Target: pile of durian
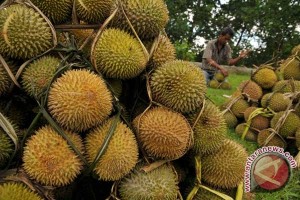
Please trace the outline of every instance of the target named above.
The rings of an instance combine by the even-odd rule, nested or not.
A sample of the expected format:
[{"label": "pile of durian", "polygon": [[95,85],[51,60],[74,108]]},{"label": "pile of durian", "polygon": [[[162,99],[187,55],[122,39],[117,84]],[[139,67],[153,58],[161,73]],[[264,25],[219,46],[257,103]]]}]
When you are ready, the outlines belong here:
[{"label": "pile of durian", "polygon": [[248,155],[244,147],[226,137],[227,128],[223,114],[218,107],[205,98],[206,85],[202,70],[190,62],[177,60],[174,47],[164,32],[164,28],[169,20],[167,7],[163,0],[56,0],[49,1],[36,0],[7,0],[0,6],[0,27],[1,31],[0,44],[0,126],[0,199],[112,199],[135,200],[218,199],[241,199],[241,195],[245,163]]},{"label": "pile of durian", "polygon": [[223,74],[219,72],[216,72],[213,77],[211,81],[210,79],[208,86],[209,85],[210,89],[211,88],[217,89],[230,90],[232,87],[227,78],[225,78]]},{"label": "pile of durian", "polygon": [[257,142],[259,147],[268,146],[278,146],[290,152],[295,158],[298,163],[300,163],[300,79],[300,45],[294,47],[290,55],[287,59],[283,60],[275,67],[275,63],[271,64],[264,64],[254,70],[249,80],[243,81],[234,93],[221,107],[223,113],[228,127],[235,129],[236,134],[245,140]]}]

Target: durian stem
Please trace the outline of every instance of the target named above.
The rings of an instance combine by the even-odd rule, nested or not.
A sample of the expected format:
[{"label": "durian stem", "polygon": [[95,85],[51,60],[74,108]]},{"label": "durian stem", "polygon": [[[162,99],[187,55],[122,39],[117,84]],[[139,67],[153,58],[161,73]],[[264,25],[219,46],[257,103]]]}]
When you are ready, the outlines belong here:
[{"label": "durian stem", "polygon": [[225,200],[233,200],[233,198],[227,195],[212,189],[203,185],[200,185],[200,187],[206,190],[207,190],[212,193],[224,199]]},{"label": "durian stem", "polygon": [[196,175],[197,181],[200,185],[201,183],[201,169],[202,171],[201,167],[202,168],[200,155],[199,157],[195,157],[195,165]]},{"label": "durian stem", "polygon": [[61,30],[65,31],[67,30],[82,29],[98,29],[103,25],[101,24],[62,24],[60,25],[56,25],[54,26],[56,30]]},{"label": "durian stem", "polygon": [[149,165],[147,165],[141,168],[141,170],[142,170],[147,173],[157,168],[170,161],[171,160],[159,160],[161,161],[157,161],[153,163],[152,163]]},{"label": "durian stem", "polygon": [[244,186],[242,181],[238,186],[237,189],[236,196],[235,200],[242,200],[243,198],[243,188]]},{"label": "durian stem", "polygon": [[70,139],[64,132],[56,123],[51,117],[47,111],[46,111],[44,107],[43,107],[39,104],[41,111],[41,112],[45,118],[49,123],[63,138],[67,140],[67,141],[70,146],[78,156],[84,163],[84,164],[88,166],[88,163],[85,158],[81,153],[76,147]]},{"label": "durian stem", "polygon": [[13,142],[15,146],[14,152],[13,153],[10,157],[10,159],[6,167],[7,170],[9,166],[12,161],[12,160],[16,154],[16,153],[19,148],[19,142],[18,137],[15,131],[13,126],[12,125],[2,113],[0,111],[0,126],[3,130],[9,137]]},{"label": "durian stem", "polygon": [[0,60],[2,65],[13,82],[14,84],[20,88],[21,88],[20,84],[17,82],[16,78],[11,71],[9,67],[4,59],[0,53]]},{"label": "durian stem", "polygon": [[103,143],[99,149],[96,157],[95,158],[93,162],[88,168],[84,174],[84,175],[88,175],[91,171],[92,172],[98,162],[102,156],[105,152],[108,146],[110,141],[114,134],[118,123],[120,119],[121,111],[122,110],[118,109],[118,112],[110,127]]},{"label": "durian stem", "polygon": [[196,184],[192,190],[187,197],[187,199],[185,200],[193,200],[193,199],[197,193],[200,188],[200,184],[196,183]]}]

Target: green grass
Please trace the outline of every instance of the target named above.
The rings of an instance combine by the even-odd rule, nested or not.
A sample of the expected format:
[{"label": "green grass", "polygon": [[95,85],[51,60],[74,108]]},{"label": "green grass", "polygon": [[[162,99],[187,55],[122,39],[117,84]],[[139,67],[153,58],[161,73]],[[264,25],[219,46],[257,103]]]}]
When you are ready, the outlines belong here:
[{"label": "green grass", "polygon": [[230,90],[226,90],[209,88],[208,87],[206,96],[211,100],[217,105],[221,105],[227,98],[223,96],[226,95],[231,95],[237,88],[242,81],[248,80],[250,79],[250,75],[246,75],[230,74],[227,78],[227,80],[231,85],[232,86]]},{"label": "green grass", "polygon": [[[255,192],[255,200],[300,200],[300,171],[292,170],[292,176],[288,184],[283,188],[279,190],[272,192],[265,191],[261,189],[256,191]],[[231,75],[226,79],[232,86],[231,90],[224,90],[218,89],[208,88],[207,93],[207,97],[214,102],[218,106],[222,105],[228,98],[223,95],[229,96],[233,94],[237,89],[237,88],[242,81],[250,79],[250,75],[229,74]],[[228,129],[227,134],[229,138],[236,141],[244,146],[250,155],[259,147],[256,142],[243,141],[238,135],[236,135],[233,129]]]}]

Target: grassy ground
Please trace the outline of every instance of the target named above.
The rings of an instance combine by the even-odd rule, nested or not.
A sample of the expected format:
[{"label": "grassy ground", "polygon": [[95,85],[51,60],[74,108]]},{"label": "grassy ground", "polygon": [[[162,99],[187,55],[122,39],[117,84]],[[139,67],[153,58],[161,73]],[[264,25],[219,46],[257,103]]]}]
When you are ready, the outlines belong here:
[{"label": "grassy ground", "polygon": [[[256,190],[254,199],[261,200],[300,200],[300,171],[293,170],[291,178],[289,182],[284,188],[274,192],[269,192],[261,190]],[[207,97],[214,102],[218,106],[222,104],[227,98],[226,95],[229,96],[234,92],[242,81],[250,79],[250,75],[246,75],[230,74],[227,80],[232,86],[232,90],[225,90],[208,88],[207,93]],[[235,133],[233,129],[228,129],[228,137],[238,142],[244,146],[249,153],[249,155],[253,153],[258,147],[256,142],[250,142],[241,140]]]}]

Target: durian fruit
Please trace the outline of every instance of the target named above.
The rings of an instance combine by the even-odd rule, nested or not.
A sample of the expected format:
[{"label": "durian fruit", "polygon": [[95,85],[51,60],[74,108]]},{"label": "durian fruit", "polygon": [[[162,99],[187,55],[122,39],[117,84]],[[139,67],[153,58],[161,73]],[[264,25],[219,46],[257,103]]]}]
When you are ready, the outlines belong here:
[{"label": "durian fruit", "polygon": [[[257,135],[255,131],[253,129],[249,128],[245,136],[245,139],[248,141],[256,141],[257,139]],[[242,137],[243,134],[247,126],[247,124],[245,123],[240,123],[242,124],[238,124],[235,129],[235,133],[241,137]]]},{"label": "durian fruit", "polygon": [[8,183],[4,183],[0,184],[0,199],[3,200],[42,200],[42,198],[37,194],[31,190],[26,186],[24,184],[20,183],[6,182]]},{"label": "durian fruit", "polygon": [[123,83],[122,85],[122,80],[118,79],[106,79],[107,83],[112,87],[110,88],[115,96],[118,98],[120,98],[120,97],[122,93]]},{"label": "durian fruit", "polygon": [[282,63],[280,67],[283,69],[283,78],[286,80],[292,79],[296,80],[300,80],[300,61],[298,59],[294,58],[288,58]]},{"label": "durian fruit", "polygon": [[[124,10],[135,31],[141,39],[146,39],[153,38],[159,35],[159,32],[163,30],[167,23],[169,19],[167,6],[163,0],[122,0],[121,2]],[[113,21],[113,26],[116,26],[128,31],[132,31],[123,13],[122,12],[118,12]]]},{"label": "durian fruit", "polygon": [[14,150],[14,147],[11,138],[7,135],[1,127],[0,129],[0,168],[3,167],[6,162],[10,157]]},{"label": "durian fruit", "polygon": [[218,72],[214,75],[214,79],[218,81],[219,82],[223,82],[225,79],[224,75],[222,73]]},{"label": "durian fruit", "polygon": [[179,190],[177,177],[172,167],[165,164],[147,173],[144,172],[137,167],[133,172],[123,179],[121,181],[119,188],[120,195],[122,200],[151,200],[149,199],[158,200],[177,200],[177,195]]},{"label": "durian fruit", "polygon": [[245,81],[243,81],[239,86],[239,88],[245,97],[250,100],[257,102],[259,100],[260,100],[263,95],[263,93],[262,89],[256,82],[249,80]]},{"label": "durian fruit", "polygon": [[38,97],[45,90],[46,90],[55,73],[58,68],[60,63],[60,59],[50,56],[46,56],[36,60],[27,67],[24,71],[22,75],[22,85],[24,89],[27,93],[28,94],[33,97]]},{"label": "durian fruit", "polygon": [[[2,64],[1,62],[0,65],[0,97],[8,92],[11,85],[13,83],[11,78],[9,77],[8,73]],[[17,66],[10,62],[7,63],[9,67],[11,72],[14,74],[17,72]]]},{"label": "durian fruit", "polygon": [[[68,144],[66,140],[61,136],[50,126],[46,125],[35,132],[35,134],[28,139],[24,148],[23,161],[24,161],[23,166],[25,170],[29,175],[32,178],[43,184],[51,186],[63,186],[68,184],[72,182],[80,172],[82,168],[83,163],[74,152]],[[75,146],[79,151],[83,152],[83,145],[79,135],[71,132],[65,131],[65,133],[70,139]]]},{"label": "durian fruit", "polygon": [[290,102],[290,99],[283,94],[281,93],[276,92],[274,93],[268,93],[263,96],[261,100],[261,105],[263,108],[267,108],[268,107],[275,112],[278,112],[286,110]]},{"label": "durian fruit", "polygon": [[276,82],[276,83],[272,89],[273,92],[287,93],[290,92],[300,92],[300,81],[298,81],[296,80],[291,83],[289,80],[283,80]]},{"label": "durian fruit", "polygon": [[[295,133],[300,124],[300,119],[294,112],[290,112],[287,117],[286,119],[282,125],[279,129],[279,134],[284,137],[294,136]],[[283,116],[285,112],[283,111],[276,113],[273,117],[271,121],[271,128],[275,128],[277,123],[282,116]]]},{"label": "durian fruit", "polygon": [[99,24],[104,22],[106,18],[108,18],[112,9],[114,1],[112,0],[76,0],[75,4],[76,12],[78,18],[86,22],[93,24]]},{"label": "durian fruit", "polygon": [[217,89],[218,88],[220,84],[217,80],[213,79],[209,81],[209,87],[212,88]]},{"label": "durian fruit", "polygon": [[[150,59],[148,65],[152,68],[157,68],[161,66],[165,63],[169,61],[172,61],[176,59],[176,50],[174,46],[168,37],[163,35],[160,35],[158,39],[158,43],[156,48],[153,53],[153,55]],[[151,43],[150,50],[152,46],[152,44]]]},{"label": "durian fruit", "polygon": [[299,150],[300,146],[300,128],[298,128],[295,135],[296,141],[296,145],[298,148]]},{"label": "durian fruit", "polygon": [[237,118],[236,117],[232,112],[228,111],[226,111],[223,115],[224,118],[228,128],[235,128],[238,122]]},{"label": "durian fruit", "polygon": [[[111,181],[119,180],[130,172],[135,166],[138,161],[138,147],[136,139],[134,134],[122,121],[118,121],[113,135],[104,154],[102,156],[94,168],[94,172],[98,175],[100,180]],[[87,154],[87,159],[89,163],[92,163],[96,157],[101,146],[104,142],[109,131],[116,117],[112,117],[104,122],[102,125],[97,127],[89,132],[85,141]]]},{"label": "durian fruit", "polygon": [[43,13],[45,15],[55,24],[58,24],[63,23],[70,19],[71,18],[73,2],[72,0],[31,0],[32,3],[40,9]]},{"label": "durian fruit", "polygon": [[139,44],[138,40],[124,31],[116,29],[106,29],[102,34],[96,44],[93,52],[96,70],[100,72],[109,78],[126,79],[134,78],[140,74],[146,67],[147,61],[140,43]]},{"label": "durian fruit", "polygon": [[[266,117],[261,115],[257,115],[251,119],[251,123],[250,126],[255,129],[261,130],[265,129],[269,127],[269,119]],[[256,107],[250,107],[246,109],[244,113],[244,118],[246,122],[248,121],[251,114],[257,109],[259,109]]]},{"label": "durian fruit", "polygon": [[226,139],[223,143],[220,149],[216,153],[207,155],[207,156],[201,158],[202,164],[202,179],[207,183],[213,186],[226,189],[236,188],[243,180],[246,161],[248,156],[247,152],[242,145],[236,142]]},{"label": "durian fruit", "polygon": [[205,78],[200,68],[195,66],[193,63],[185,61],[176,60],[165,63],[162,67],[158,68],[151,74],[150,81],[150,87],[154,100],[162,104],[179,112],[186,113],[194,111],[200,107],[205,97],[205,93],[207,88]]},{"label": "durian fruit", "polygon": [[48,103],[49,110],[52,115],[64,128],[76,131],[84,131],[97,125],[104,121],[112,111],[112,96],[103,79],[99,76],[88,70],[70,70],[66,72],[53,83],[49,92]]},{"label": "durian fruit", "polygon": [[244,117],[244,113],[247,108],[251,106],[249,104],[246,100],[242,99],[237,100],[234,104],[233,104],[231,108],[230,108],[232,112],[237,118],[241,118]]},{"label": "durian fruit", "polygon": [[[208,101],[205,104],[204,110],[196,124],[193,130],[194,132],[194,145],[191,150],[197,154],[212,154],[217,151],[222,145],[226,137],[227,127],[223,115],[217,106],[212,103]],[[189,114],[187,118],[192,126],[195,122],[197,118],[200,111]]]},{"label": "durian fruit", "polygon": [[226,90],[230,90],[232,87],[229,82],[223,81],[220,85],[220,89]]},{"label": "durian fruit", "polygon": [[[265,143],[267,142],[266,141],[271,134],[271,131],[268,129],[264,129],[266,130],[261,130],[258,134],[257,138],[257,142],[260,147],[264,146],[277,146],[283,148],[285,147],[285,143],[279,136],[275,134],[272,138],[272,139],[269,140],[269,142]],[[264,144],[266,143],[266,145]]]},{"label": "durian fruit", "polygon": [[31,8],[24,5],[19,4],[15,4],[0,10],[0,28],[2,33],[6,33],[0,38],[0,53],[7,56],[12,58],[23,59],[27,59],[32,58],[44,52],[52,47],[52,35],[50,27],[48,23],[44,20],[40,14]]},{"label": "durian fruit", "polygon": [[156,107],[149,110],[135,118],[133,122],[134,127],[138,135],[139,141],[145,151],[149,156],[153,156],[157,158],[168,159],[176,159],[184,155],[189,147],[189,143],[193,133],[191,128],[188,122],[185,117],[180,114],[168,109],[160,107]]},{"label": "durian fruit", "polygon": [[273,87],[274,85],[278,80],[278,78],[274,70],[270,67],[266,66],[263,66],[261,67],[255,71],[252,77],[253,82],[254,81],[260,86],[264,89],[269,89]]},{"label": "durian fruit", "polygon": [[292,49],[291,54],[296,56],[300,56],[300,44],[296,46]]}]

